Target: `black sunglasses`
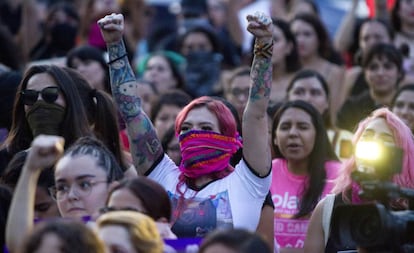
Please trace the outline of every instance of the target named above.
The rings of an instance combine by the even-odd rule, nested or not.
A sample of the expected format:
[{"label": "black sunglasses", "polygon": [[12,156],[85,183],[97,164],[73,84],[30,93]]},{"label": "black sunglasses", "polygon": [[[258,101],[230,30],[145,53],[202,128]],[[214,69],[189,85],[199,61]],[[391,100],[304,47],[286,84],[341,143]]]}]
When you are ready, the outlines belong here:
[{"label": "black sunglasses", "polygon": [[20,93],[23,103],[30,106],[34,104],[38,99],[39,93],[40,93],[43,100],[48,103],[54,103],[57,99],[59,95],[59,91],[60,91],[59,87],[54,86],[50,86],[45,88],[40,91],[29,89],[22,90]]}]

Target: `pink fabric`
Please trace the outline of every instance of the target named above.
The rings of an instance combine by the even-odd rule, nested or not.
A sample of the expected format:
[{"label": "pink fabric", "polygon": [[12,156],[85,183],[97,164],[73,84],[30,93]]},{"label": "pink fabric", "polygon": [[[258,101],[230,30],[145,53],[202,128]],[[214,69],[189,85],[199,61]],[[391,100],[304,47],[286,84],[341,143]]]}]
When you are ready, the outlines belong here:
[{"label": "pink fabric", "polygon": [[103,38],[99,27],[97,23],[95,22],[93,22],[93,23],[90,27],[88,39],[88,44],[95,47],[99,48],[104,49],[106,48],[106,44]]},{"label": "pink fabric", "polygon": [[180,147],[182,155],[182,160],[179,169],[184,175],[190,178],[197,178],[200,176],[223,170],[227,168],[231,157],[242,145],[237,133],[237,137],[231,137],[209,131],[192,130],[180,135],[179,137]]},{"label": "pink fabric", "polygon": [[[402,148],[404,152],[403,157],[402,172],[393,177],[393,182],[402,187],[410,188],[414,188],[414,141],[412,133],[405,123],[387,108],[381,108],[372,112],[372,114],[361,122],[359,123],[358,128],[354,133],[353,142],[354,147],[362,135],[367,125],[374,119],[380,117],[384,118],[392,131],[395,141],[396,146]],[[339,176],[335,184],[334,193],[339,193],[349,189],[353,189],[352,195],[354,196],[358,194],[357,192],[359,188],[354,186],[352,181],[351,174],[356,168],[355,159],[353,156],[344,162]],[[361,201],[354,197],[353,197],[355,201]]]},{"label": "pink fabric", "polygon": [[[298,201],[302,194],[304,185],[307,183],[307,176],[295,175],[288,170],[286,159],[274,159],[272,162],[272,177],[271,192],[275,207],[274,214],[274,227],[275,231],[274,235],[277,242],[281,248],[291,247],[294,248],[303,248],[308,224],[309,222],[309,218],[297,219],[293,219],[293,217],[298,211]],[[327,179],[321,198],[330,193],[333,187],[333,181],[337,176],[341,163],[337,161],[329,161],[325,163]]]}]

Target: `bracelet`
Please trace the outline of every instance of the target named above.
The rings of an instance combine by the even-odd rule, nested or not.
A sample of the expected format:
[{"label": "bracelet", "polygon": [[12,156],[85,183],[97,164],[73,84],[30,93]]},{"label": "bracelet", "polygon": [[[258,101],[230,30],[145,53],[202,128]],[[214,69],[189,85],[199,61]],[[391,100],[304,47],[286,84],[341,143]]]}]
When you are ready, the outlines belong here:
[{"label": "bracelet", "polygon": [[107,62],[108,66],[109,65],[127,56],[127,53],[124,54],[118,57]]},{"label": "bracelet", "polygon": [[271,58],[273,53],[273,41],[272,39],[271,43],[261,43],[256,41],[254,47],[254,55],[259,56],[266,58]]}]

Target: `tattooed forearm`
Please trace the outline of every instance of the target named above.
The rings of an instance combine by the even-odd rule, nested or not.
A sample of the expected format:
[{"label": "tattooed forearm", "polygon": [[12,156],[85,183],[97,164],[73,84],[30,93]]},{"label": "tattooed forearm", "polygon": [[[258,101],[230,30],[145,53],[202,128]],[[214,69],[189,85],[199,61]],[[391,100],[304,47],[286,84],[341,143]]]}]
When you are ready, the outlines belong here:
[{"label": "tattooed forearm", "polygon": [[136,85],[136,79],[133,71],[129,63],[125,47],[123,41],[115,44],[108,45],[109,61],[109,67],[111,86],[112,92],[118,106],[123,117],[127,121],[137,116],[141,111],[141,103],[140,98],[135,96]]},{"label": "tattooed forearm", "polygon": [[272,67],[271,58],[258,57],[256,56],[253,61],[251,71],[251,77],[253,84],[250,94],[250,100],[254,102],[263,98],[269,98],[271,89],[272,79]]}]

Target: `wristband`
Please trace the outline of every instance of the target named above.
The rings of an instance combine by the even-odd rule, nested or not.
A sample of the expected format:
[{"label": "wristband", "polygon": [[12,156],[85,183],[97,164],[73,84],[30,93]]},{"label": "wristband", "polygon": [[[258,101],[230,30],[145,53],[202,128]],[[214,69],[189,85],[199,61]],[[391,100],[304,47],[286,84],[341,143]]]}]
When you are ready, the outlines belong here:
[{"label": "wristband", "polygon": [[118,57],[107,62],[108,65],[112,64],[117,61],[127,56],[127,53],[124,54]]},{"label": "wristband", "polygon": [[273,41],[272,39],[271,43],[263,43],[256,41],[254,47],[254,55],[259,56],[266,58],[271,58],[273,53]]}]

